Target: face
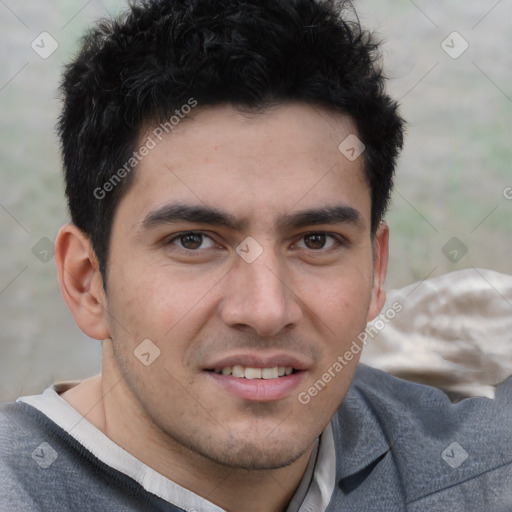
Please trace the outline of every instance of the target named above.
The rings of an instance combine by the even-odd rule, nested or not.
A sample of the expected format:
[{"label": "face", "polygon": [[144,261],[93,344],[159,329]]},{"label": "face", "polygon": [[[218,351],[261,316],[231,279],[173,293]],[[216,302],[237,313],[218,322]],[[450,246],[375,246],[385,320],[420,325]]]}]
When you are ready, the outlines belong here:
[{"label": "face", "polygon": [[[364,178],[362,156],[351,162],[337,149],[341,141],[357,131],[349,118],[304,105],[290,104],[257,114],[242,114],[229,105],[198,110],[162,140],[138,165],[134,182],[118,206],[113,223],[107,280],[108,327],[114,348],[113,362],[129,391],[132,404],[165,444],[184,447],[201,457],[223,465],[249,469],[268,469],[286,466],[306,452],[325,427],[347,393],[360,353],[344,363],[341,370],[335,364],[382,306],[387,239],[385,226],[373,241],[370,232],[371,194]],[[136,356],[144,339],[145,363]]]}]

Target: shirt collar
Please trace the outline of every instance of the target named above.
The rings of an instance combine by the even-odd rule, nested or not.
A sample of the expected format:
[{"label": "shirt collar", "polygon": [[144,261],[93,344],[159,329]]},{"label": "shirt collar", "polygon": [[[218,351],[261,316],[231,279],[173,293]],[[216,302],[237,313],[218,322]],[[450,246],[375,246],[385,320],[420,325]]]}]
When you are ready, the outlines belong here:
[{"label": "shirt collar", "polygon": [[336,482],[335,474],[336,458],[335,445],[332,427],[330,422],[321,436],[316,456],[313,454],[305,474],[286,511],[287,512],[307,512],[312,510],[323,512],[327,507],[332,497]]}]

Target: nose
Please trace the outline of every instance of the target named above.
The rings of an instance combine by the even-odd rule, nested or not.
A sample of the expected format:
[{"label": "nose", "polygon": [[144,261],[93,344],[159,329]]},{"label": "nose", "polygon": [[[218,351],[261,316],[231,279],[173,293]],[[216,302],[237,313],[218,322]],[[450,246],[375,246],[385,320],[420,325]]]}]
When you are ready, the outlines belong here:
[{"label": "nose", "polygon": [[290,329],[297,325],[302,315],[302,310],[298,297],[293,289],[294,285],[291,275],[270,251],[266,251],[254,262],[248,263],[242,259],[238,260],[227,276],[224,297],[220,305],[222,321],[231,328],[246,330],[252,329],[256,334],[262,337],[274,336],[285,329]]}]

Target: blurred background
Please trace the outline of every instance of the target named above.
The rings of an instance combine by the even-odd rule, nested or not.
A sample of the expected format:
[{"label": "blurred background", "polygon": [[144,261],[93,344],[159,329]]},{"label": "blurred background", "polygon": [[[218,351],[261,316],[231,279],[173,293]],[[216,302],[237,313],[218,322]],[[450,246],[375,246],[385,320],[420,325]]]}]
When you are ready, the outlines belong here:
[{"label": "blurred background", "polygon": [[[400,101],[402,114],[409,123],[405,147],[399,164],[393,202],[388,217],[392,235],[388,288],[398,288],[416,281],[466,267],[486,268],[512,275],[512,39],[512,0],[447,1],[419,0],[354,0],[362,25],[376,32],[383,41],[382,49],[390,95]],[[100,371],[100,343],[84,336],[74,323],[59,293],[52,244],[60,226],[68,221],[55,125],[59,113],[58,84],[63,65],[73,57],[85,28],[98,18],[125,10],[125,0],[24,0],[0,0],[0,129],[0,397],[1,401],[39,392],[55,380],[84,378]]]}]

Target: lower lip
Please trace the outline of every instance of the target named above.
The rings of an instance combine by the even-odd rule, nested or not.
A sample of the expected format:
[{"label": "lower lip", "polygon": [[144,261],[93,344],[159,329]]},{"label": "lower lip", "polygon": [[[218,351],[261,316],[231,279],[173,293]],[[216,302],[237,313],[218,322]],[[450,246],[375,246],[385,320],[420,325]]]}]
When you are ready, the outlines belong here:
[{"label": "lower lip", "polygon": [[290,375],[271,379],[248,379],[219,374],[212,372],[206,372],[211,379],[225,390],[241,399],[259,402],[263,402],[279,400],[287,397],[295,390],[306,377],[307,371],[298,371]]}]

